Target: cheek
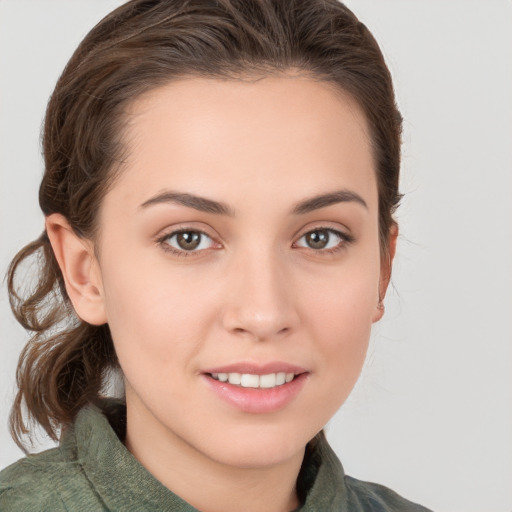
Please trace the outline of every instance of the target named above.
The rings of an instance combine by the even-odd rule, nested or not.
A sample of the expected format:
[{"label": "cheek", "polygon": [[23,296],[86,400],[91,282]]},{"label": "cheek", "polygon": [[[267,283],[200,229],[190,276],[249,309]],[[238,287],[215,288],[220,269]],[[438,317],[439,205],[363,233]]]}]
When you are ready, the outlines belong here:
[{"label": "cheek", "polygon": [[308,336],[315,340],[318,374],[325,378],[324,384],[332,414],[343,403],[355,384],[363,366],[370,337],[372,322],[378,299],[378,267],[373,265],[347,267],[333,274],[329,280],[323,279],[317,283],[311,282],[308,294],[304,296],[303,311],[307,319],[304,323],[310,331]]},{"label": "cheek", "polygon": [[369,332],[378,299],[379,272],[378,257],[367,262],[355,258],[345,265],[335,266],[317,274],[309,274],[304,291],[297,291],[297,295],[302,297],[302,309],[304,314],[308,315],[310,323],[323,331],[326,336],[322,336],[320,339],[330,338],[337,333],[343,333],[347,335],[352,332],[356,338],[358,332]]},{"label": "cheek", "polygon": [[207,294],[201,293],[197,286],[201,283],[191,281],[193,277],[182,271],[170,275],[169,266],[147,265],[136,259],[124,258],[122,262],[113,258],[114,265],[104,264],[105,272],[104,289],[108,323],[121,366],[135,364],[140,373],[144,373],[143,367],[147,366],[147,372],[153,371],[149,366],[154,366],[154,371],[180,363],[200,349],[198,341],[207,337],[204,334],[214,315],[215,301]]},{"label": "cheek", "polygon": [[340,377],[352,380],[351,376],[358,375],[363,364],[369,340],[372,325],[371,316],[373,309],[365,300],[358,302],[356,297],[352,294],[347,297],[336,294],[329,306],[318,312],[317,319],[314,324],[316,331],[314,337],[317,341],[317,346],[322,356],[322,363]]}]

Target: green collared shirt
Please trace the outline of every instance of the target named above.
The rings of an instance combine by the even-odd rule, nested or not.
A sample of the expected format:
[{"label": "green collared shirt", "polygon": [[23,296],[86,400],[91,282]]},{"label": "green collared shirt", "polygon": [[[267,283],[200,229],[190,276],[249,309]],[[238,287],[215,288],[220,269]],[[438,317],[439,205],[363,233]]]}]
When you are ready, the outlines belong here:
[{"label": "green collared shirt", "polygon": [[[130,512],[198,512],[194,508],[172,492],[151,475],[131,454],[122,443],[125,408],[119,403],[105,400],[103,410],[91,405],[80,411],[72,428],[65,432],[58,447],[23,458],[0,472],[0,511],[5,512],[115,511]],[[361,481],[345,476],[341,463],[325,440],[320,440],[305,458],[299,477],[300,487],[305,489],[305,500],[299,511],[307,512],[430,512],[425,508],[411,503],[384,486]]]}]

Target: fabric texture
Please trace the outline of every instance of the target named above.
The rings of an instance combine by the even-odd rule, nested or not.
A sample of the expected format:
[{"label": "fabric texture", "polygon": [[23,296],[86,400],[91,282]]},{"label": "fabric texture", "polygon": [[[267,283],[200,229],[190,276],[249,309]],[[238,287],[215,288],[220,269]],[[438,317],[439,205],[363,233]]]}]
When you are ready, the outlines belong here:
[{"label": "fabric texture", "polygon": [[[124,437],[126,418],[126,409],[120,401],[106,400],[98,407],[91,405],[80,411],[72,428],[65,432],[58,447],[21,459],[0,472],[0,511],[5,512],[115,511],[130,512],[196,512],[198,511],[168,489],[155,478],[134,458],[121,441]],[[301,488],[305,490],[305,501],[299,508],[300,512],[429,512],[429,510],[404,499],[390,489],[377,484],[360,481],[345,475],[341,463],[325,439],[321,439],[306,455],[298,479]]]}]

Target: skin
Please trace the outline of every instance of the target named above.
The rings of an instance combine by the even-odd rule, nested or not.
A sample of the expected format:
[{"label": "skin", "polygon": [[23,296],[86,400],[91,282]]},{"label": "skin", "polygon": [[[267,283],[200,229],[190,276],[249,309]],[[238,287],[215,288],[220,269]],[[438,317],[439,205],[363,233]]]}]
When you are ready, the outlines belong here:
[{"label": "skin", "polygon": [[[319,432],[349,395],[363,366],[372,324],[383,315],[378,300],[385,295],[397,231],[390,232],[391,259],[381,258],[378,231],[378,192],[366,121],[356,102],[330,85],[292,73],[253,80],[183,79],[147,93],[130,105],[124,139],[128,152],[121,175],[106,196],[99,212],[99,239],[94,242],[78,238],[58,213],[47,218],[47,229],[75,308],[80,318],[95,325],[108,322],[125,380],[128,417],[126,446],[156,478],[201,511],[255,510],[284,511],[297,507],[295,483],[307,442]],[[241,361],[257,362],[284,361],[308,370],[305,386],[291,402],[275,412],[258,414],[244,412],[219,399],[206,384],[202,370]],[[234,216],[205,212],[170,201],[142,205],[166,191],[192,194],[227,204]],[[338,202],[300,214],[291,213],[296,204],[313,196],[344,190],[363,199]],[[199,248],[180,257],[165,248],[181,249],[171,232],[185,228],[206,233]],[[328,231],[329,247],[338,247],[337,253],[311,245],[305,235],[321,228],[336,230],[344,234],[343,238]]]}]

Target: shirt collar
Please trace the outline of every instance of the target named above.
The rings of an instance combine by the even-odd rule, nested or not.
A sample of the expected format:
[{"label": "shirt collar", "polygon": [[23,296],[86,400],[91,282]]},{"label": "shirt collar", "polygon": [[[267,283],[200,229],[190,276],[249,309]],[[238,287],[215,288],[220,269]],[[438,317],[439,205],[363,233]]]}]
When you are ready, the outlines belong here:
[{"label": "shirt collar", "polygon": [[[84,408],[78,413],[73,427],[64,433],[61,443],[61,449],[70,452],[68,456],[76,457],[88,479],[98,495],[108,509],[138,512],[142,509],[149,511],[196,512],[198,511],[168,489],[147,471],[127,449],[122,442],[125,435],[126,407],[120,400],[104,399],[98,406],[90,405]],[[306,496],[305,503],[298,509],[302,512],[317,511],[346,510],[346,492],[342,465],[328,444],[324,436],[320,434],[307,448],[303,464],[298,479],[298,486],[302,487]]]}]

